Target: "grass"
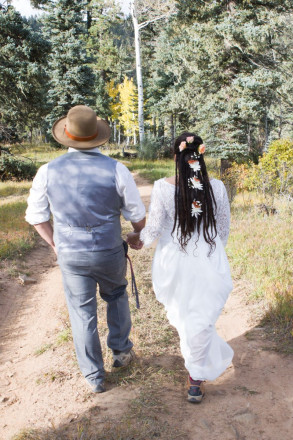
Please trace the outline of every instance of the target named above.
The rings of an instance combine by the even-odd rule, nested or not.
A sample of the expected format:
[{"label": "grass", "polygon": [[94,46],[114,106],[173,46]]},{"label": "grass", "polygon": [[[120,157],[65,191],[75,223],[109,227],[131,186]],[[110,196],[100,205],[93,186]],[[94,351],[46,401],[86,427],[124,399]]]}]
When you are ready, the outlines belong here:
[{"label": "grass", "polygon": [[133,399],[130,404],[128,409],[121,418],[104,418],[99,417],[100,407],[92,407],[87,416],[81,417],[69,424],[60,427],[42,431],[30,429],[22,432],[12,438],[15,440],[135,440],[149,440],[159,438],[163,440],[186,440],[187,438],[183,430],[174,429],[165,421],[162,422],[158,416],[166,411],[160,396],[148,382],[138,397]]},{"label": "grass", "polygon": [[34,245],[36,241],[36,236],[32,228],[24,219],[25,212],[27,204],[24,200],[18,201],[20,200],[15,201],[11,201],[0,205],[0,260],[6,258],[11,258],[17,256],[22,256],[23,253],[31,249]]},{"label": "grass", "polygon": [[140,175],[145,178],[152,182],[166,176],[172,176],[174,173],[174,162],[172,159],[168,159],[155,161],[149,161],[134,159],[130,161],[123,161],[130,171],[139,172]]},{"label": "grass", "polygon": [[27,181],[17,182],[9,181],[7,182],[0,182],[0,205],[2,203],[1,202],[5,202],[6,197],[27,195],[32,183],[33,182]]},{"label": "grass", "polygon": [[17,156],[21,156],[32,159],[39,166],[46,163],[63,154],[67,151],[66,149],[56,148],[44,143],[37,143],[33,144],[25,143],[20,145],[12,147],[11,152]]},{"label": "grass", "polygon": [[[0,182],[0,260],[13,258],[17,256],[21,256],[26,252],[32,249],[36,242],[36,235],[33,228],[24,219],[25,213],[27,205],[26,201],[32,182],[28,181],[17,182],[11,181]],[[64,150],[57,150],[45,144],[41,144],[33,147],[26,143],[20,147],[16,146],[11,150],[15,155],[19,155],[33,159],[39,166],[57,157],[65,152]]]},{"label": "grass", "polygon": [[71,329],[69,326],[68,328],[66,328],[59,333],[57,337],[57,344],[60,345],[64,343],[68,342],[72,340],[72,336]]},{"label": "grass", "polygon": [[[169,177],[175,175],[175,165],[173,159],[164,159],[153,161],[148,161],[137,159],[133,159],[130,161],[124,161],[124,163],[128,168],[131,171],[139,172],[140,175],[148,180],[153,183],[154,181],[164,177]],[[209,157],[206,160],[209,173],[212,177],[219,177],[219,160]]]},{"label": "grass", "polygon": [[227,251],[234,278],[246,280],[251,299],[261,301],[265,308],[265,313],[262,324],[266,325],[268,330],[275,341],[279,350],[293,353],[293,284],[292,279],[293,271],[292,267],[293,255],[292,242],[293,238],[292,227],[292,216],[288,207],[284,205],[282,200],[276,200],[276,206],[279,214],[268,216],[260,212],[256,205],[261,201],[256,194],[243,196],[238,195],[232,204],[231,215],[231,228]]},{"label": "grass", "polygon": [[47,343],[49,344],[45,344],[41,346],[41,347],[36,350],[35,350],[34,354],[35,356],[39,356],[51,349],[53,346],[53,344],[51,343]]}]

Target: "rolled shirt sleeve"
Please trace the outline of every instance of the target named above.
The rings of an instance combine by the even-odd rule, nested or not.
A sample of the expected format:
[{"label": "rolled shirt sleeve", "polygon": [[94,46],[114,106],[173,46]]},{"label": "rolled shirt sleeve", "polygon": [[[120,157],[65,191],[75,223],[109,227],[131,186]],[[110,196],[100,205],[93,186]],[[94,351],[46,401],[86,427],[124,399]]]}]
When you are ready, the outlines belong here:
[{"label": "rolled shirt sleeve", "polygon": [[39,224],[48,221],[50,217],[51,212],[47,195],[47,175],[48,163],[40,167],[33,181],[29,196],[27,201],[28,205],[25,216],[25,220],[32,225]]},{"label": "rolled shirt sleeve", "polygon": [[[122,199],[122,204],[121,213],[126,220],[136,223],[143,219],[146,213],[137,188],[133,178],[129,170],[122,163],[118,162],[117,164],[115,177],[116,181],[116,189],[119,195]],[[26,212],[25,220],[32,225],[33,225],[45,222],[49,220],[51,214],[49,202],[47,195],[47,180],[48,164],[44,164],[38,171],[33,181],[29,196],[27,201],[28,205]]]},{"label": "rolled shirt sleeve", "polygon": [[141,221],[145,217],[146,213],[145,208],[141,200],[140,195],[132,175],[128,169],[122,163],[118,162],[116,169],[116,188],[119,195],[123,201],[123,205],[121,209],[121,212],[126,221],[130,221],[134,223]]}]

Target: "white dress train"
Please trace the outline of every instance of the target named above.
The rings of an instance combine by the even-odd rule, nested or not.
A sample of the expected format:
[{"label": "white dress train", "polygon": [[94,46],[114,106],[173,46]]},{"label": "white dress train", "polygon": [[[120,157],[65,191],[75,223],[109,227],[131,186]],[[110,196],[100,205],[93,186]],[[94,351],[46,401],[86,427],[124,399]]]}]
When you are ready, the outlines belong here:
[{"label": "white dress train", "polygon": [[153,285],[156,297],[165,307],[169,321],[177,329],[180,339],[180,345],[186,368],[193,380],[213,380],[223,373],[232,361],[233,355],[233,349],[216,333],[215,324],[232,289],[232,283],[228,261],[224,248],[229,235],[230,213],[229,202],[224,184],[220,180],[212,179],[211,183],[217,204],[216,217],[218,234],[215,240],[216,244],[215,251],[209,256],[209,247],[201,233],[196,244],[198,236],[196,232],[187,244],[185,252],[181,250],[175,232],[172,237],[172,232],[175,212],[174,199],[175,186],[169,183],[164,178],[155,182],[152,194],[148,220],[146,227],[141,232],[140,237],[145,246],[149,246],[154,240],[159,239],[152,264],[152,275]]}]

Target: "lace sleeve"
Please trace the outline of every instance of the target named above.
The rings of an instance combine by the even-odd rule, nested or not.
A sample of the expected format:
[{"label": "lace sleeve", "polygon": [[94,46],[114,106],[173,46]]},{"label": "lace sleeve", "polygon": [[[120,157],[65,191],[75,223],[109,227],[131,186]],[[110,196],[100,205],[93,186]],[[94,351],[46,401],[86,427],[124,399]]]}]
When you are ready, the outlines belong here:
[{"label": "lace sleeve", "polygon": [[149,246],[159,237],[166,222],[166,211],[163,202],[161,190],[160,185],[158,181],[156,181],[153,188],[152,192],[148,218],[145,228],[141,231],[140,236],[141,241],[143,242],[145,246]]},{"label": "lace sleeve", "polygon": [[220,193],[221,195],[217,201],[217,215],[216,213],[217,229],[218,233],[225,247],[226,245],[228,240],[230,224],[230,207],[227,192],[225,187],[223,183],[221,181],[221,191]]}]

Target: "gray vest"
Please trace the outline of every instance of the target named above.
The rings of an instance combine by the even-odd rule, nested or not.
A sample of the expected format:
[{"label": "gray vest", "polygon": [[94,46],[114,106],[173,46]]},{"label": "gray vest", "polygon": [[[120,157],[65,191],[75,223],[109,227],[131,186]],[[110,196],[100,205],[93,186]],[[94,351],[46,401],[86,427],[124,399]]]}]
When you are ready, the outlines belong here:
[{"label": "gray vest", "polygon": [[122,198],[117,194],[115,175],[117,161],[101,154],[92,152],[73,152],[65,154],[50,162],[48,166],[47,192],[51,210],[54,217],[54,240],[58,250],[66,252],[91,251],[98,251],[112,249],[122,244],[121,232],[120,215],[122,204]]}]

